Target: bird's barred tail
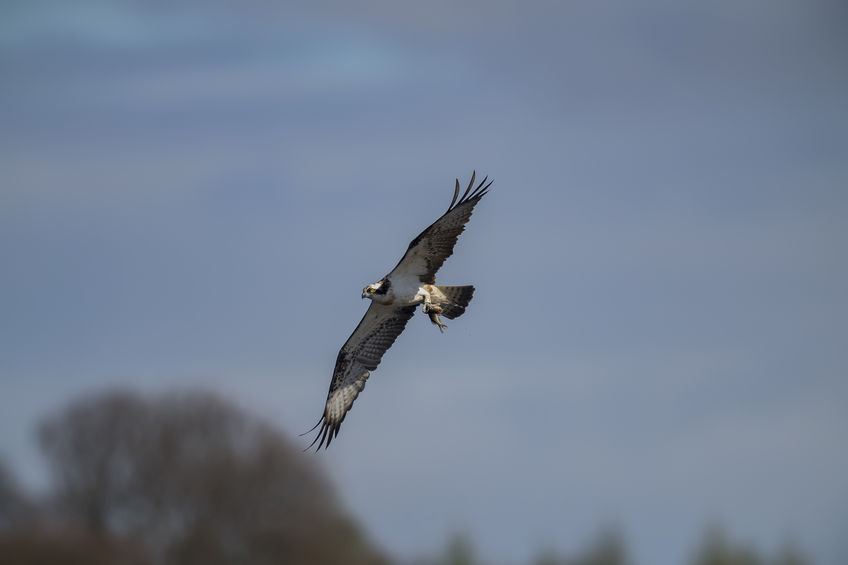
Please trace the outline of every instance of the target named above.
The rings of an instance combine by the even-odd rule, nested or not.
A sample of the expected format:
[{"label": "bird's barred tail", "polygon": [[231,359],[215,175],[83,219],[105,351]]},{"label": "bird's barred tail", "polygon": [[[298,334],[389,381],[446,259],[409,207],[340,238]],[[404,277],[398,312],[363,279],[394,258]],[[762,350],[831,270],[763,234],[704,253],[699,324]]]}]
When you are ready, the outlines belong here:
[{"label": "bird's barred tail", "polygon": [[466,308],[471,301],[475,288],[471,285],[465,286],[440,286],[436,287],[446,296],[450,303],[442,305],[443,311],[441,315],[451,320],[458,317],[464,313]]}]

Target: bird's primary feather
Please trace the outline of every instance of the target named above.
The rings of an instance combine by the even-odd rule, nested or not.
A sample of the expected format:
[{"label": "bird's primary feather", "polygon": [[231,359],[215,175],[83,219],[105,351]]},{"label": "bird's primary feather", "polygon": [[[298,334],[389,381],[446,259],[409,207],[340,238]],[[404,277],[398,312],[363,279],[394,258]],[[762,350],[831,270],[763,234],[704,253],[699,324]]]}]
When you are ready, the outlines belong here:
[{"label": "bird's primary feather", "polygon": [[371,371],[377,368],[383,356],[403,330],[415,311],[414,305],[398,309],[372,302],[359,324],[340,350],[337,358],[321,424],[321,429],[310,447],[320,438],[319,450],[325,439],[327,447],[338,432],[341,424],[357,396],[364,388]]},{"label": "bird's primary feather", "polygon": [[459,235],[463,232],[475,206],[487,192],[492,182],[486,183],[487,177],[472,191],[475,179],[475,172],[461,199],[457,200],[460,188],[458,180],[452,202],[447,211],[438,219],[412,240],[405,254],[388,277],[393,279],[393,275],[408,276],[417,276],[421,283],[435,284],[435,275],[446,259],[452,254]]}]

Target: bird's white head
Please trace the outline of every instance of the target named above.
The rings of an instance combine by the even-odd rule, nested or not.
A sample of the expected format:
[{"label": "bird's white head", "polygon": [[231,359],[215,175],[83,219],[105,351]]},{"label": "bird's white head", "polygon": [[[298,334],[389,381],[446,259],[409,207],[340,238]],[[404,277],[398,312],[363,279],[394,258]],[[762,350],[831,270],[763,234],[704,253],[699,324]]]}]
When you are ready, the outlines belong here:
[{"label": "bird's white head", "polygon": [[367,285],[363,290],[362,295],[362,299],[366,298],[373,299],[375,294],[380,295],[386,294],[383,288],[384,282],[383,280]]}]

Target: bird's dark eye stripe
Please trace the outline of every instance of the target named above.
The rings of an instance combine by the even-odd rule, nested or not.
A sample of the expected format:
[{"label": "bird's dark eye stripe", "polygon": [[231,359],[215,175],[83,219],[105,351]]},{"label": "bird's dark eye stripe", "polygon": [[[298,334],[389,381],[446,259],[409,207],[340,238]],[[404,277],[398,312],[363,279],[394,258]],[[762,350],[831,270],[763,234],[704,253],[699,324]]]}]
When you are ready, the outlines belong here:
[{"label": "bird's dark eye stripe", "polygon": [[391,282],[387,279],[383,279],[380,284],[380,287],[374,291],[376,294],[383,295],[387,294],[388,291],[391,285]]}]

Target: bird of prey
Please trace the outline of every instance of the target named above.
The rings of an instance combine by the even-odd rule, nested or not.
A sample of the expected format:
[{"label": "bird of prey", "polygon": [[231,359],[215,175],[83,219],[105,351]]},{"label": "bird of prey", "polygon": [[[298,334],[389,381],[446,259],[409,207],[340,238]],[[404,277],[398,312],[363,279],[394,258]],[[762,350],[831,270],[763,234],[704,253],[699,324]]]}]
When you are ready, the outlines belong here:
[{"label": "bird of prey", "polygon": [[328,446],[339,431],[341,424],[356,398],[363,389],[371,371],[377,368],[384,354],[392,345],[420,304],[432,323],[442,331],[447,327],[439,316],[454,319],[464,313],[474,293],[474,286],[443,286],[434,284],[436,272],[450,255],[475,206],[486,193],[491,184],[486,178],[474,188],[476,170],[461,198],[458,178],[451,204],[443,215],[411,241],[404,255],[392,271],[377,282],[367,285],[362,292],[362,297],[372,301],[359,324],[339,351],[322,417],[310,432],[322,425],[310,448],[319,441],[317,449]]}]

